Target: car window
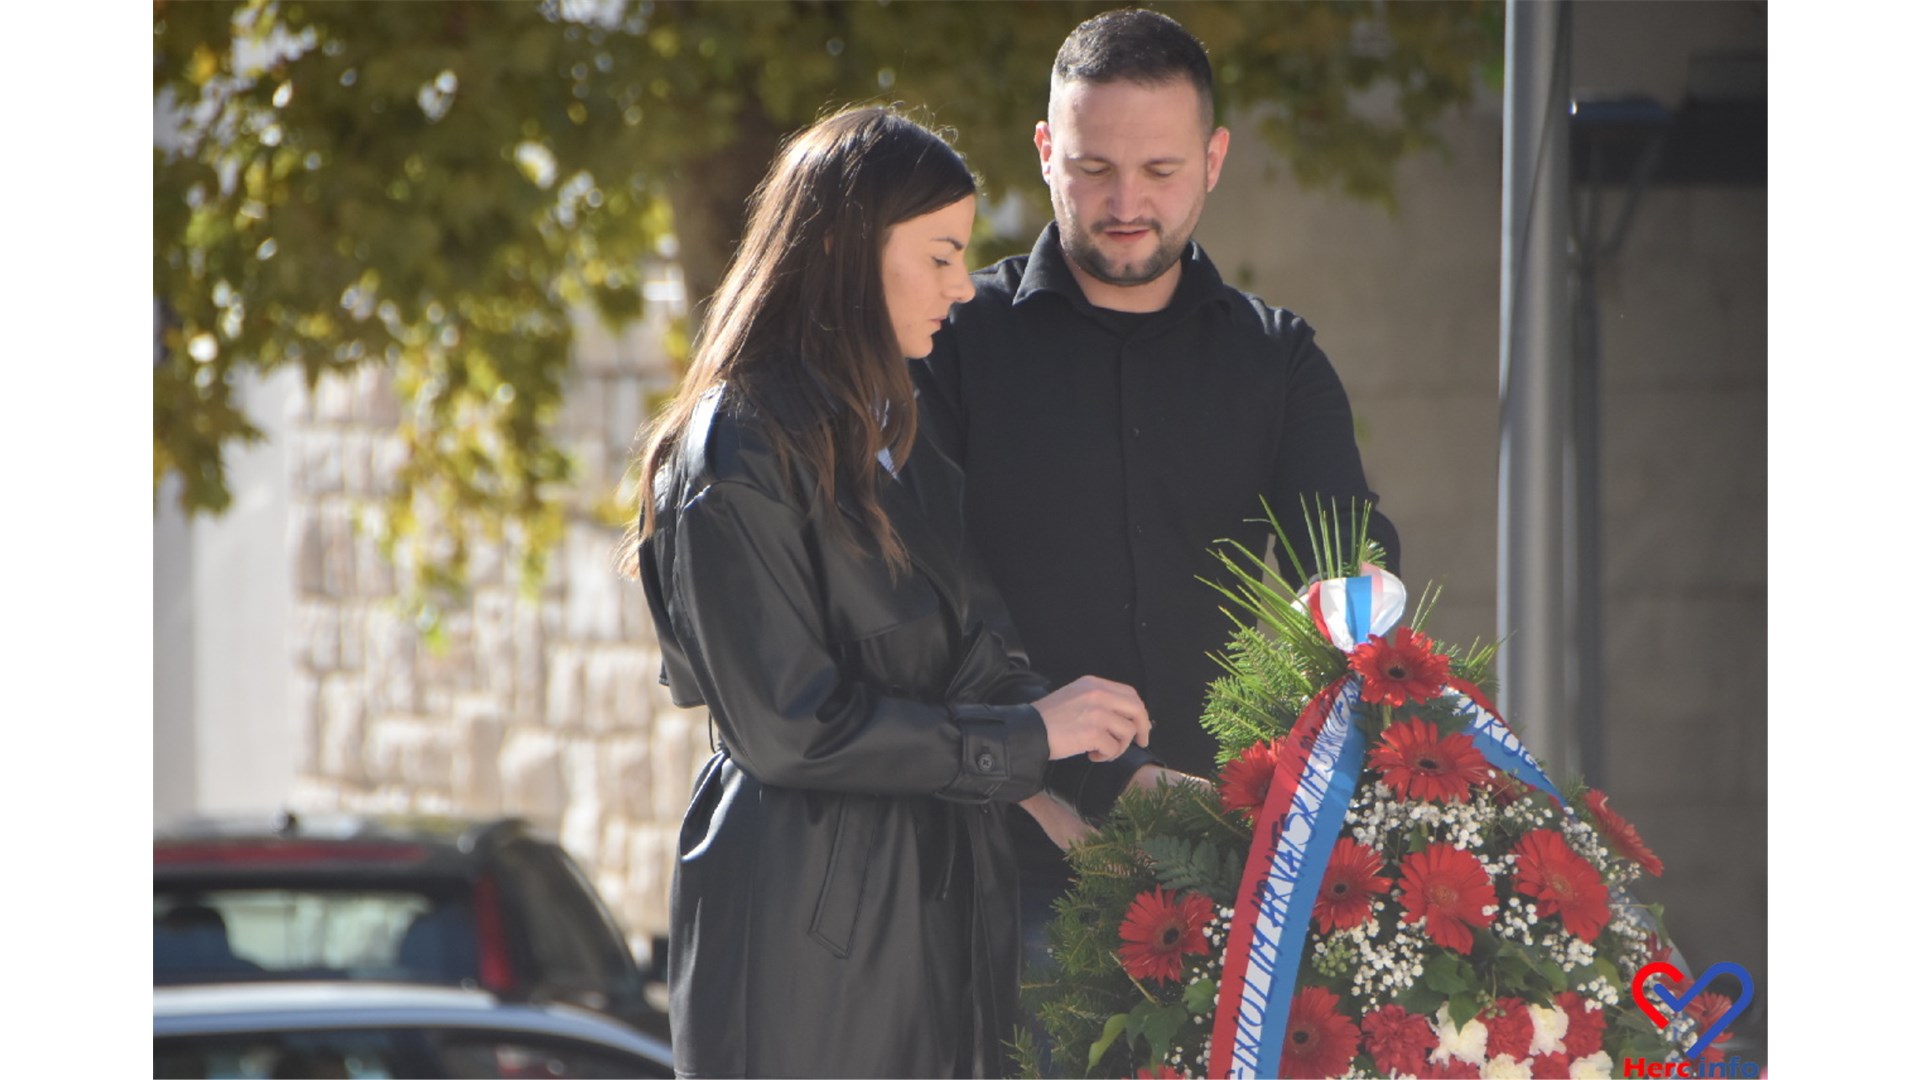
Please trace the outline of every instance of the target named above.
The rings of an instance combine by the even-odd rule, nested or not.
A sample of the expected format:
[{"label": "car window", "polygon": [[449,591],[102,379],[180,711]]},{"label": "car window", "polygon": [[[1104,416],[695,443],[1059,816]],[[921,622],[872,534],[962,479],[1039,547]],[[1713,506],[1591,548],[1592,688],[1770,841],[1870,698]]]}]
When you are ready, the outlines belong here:
[{"label": "car window", "polygon": [[433,1064],[433,1050],[422,1032],[401,1030],[332,1031],[156,1038],[154,1044],[154,1077],[159,1078],[259,1078],[263,1080],[282,1078],[350,1078],[354,1080],[432,1075],[440,1070]]},{"label": "car window", "polygon": [[476,945],[470,908],[464,899],[403,890],[351,889],[232,888],[189,892],[156,892],[154,912],[154,977],[157,984],[260,978],[386,978],[456,983],[477,977]]},{"label": "car window", "polygon": [[658,1061],[604,1046],[563,1039],[533,1039],[517,1033],[450,1031],[437,1036],[440,1058],[447,1076],[458,1078],[591,1078],[672,1077],[671,1062]]},{"label": "car window", "polygon": [[[518,891],[529,941],[545,984],[565,997],[571,989],[596,988],[631,994],[638,989],[636,972],[625,942],[604,911],[593,901],[592,885],[558,850],[529,844],[516,844],[502,852],[502,861],[512,869],[506,877]],[[586,1002],[599,1008],[605,1002]]]}]

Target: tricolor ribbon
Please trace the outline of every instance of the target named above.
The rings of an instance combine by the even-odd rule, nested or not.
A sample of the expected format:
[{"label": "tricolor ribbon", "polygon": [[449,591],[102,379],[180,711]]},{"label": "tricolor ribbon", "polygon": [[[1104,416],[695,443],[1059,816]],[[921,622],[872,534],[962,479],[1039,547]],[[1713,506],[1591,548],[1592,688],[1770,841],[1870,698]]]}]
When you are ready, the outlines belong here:
[{"label": "tricolor ribbon", "polygon": [[[1323,874],[1350,807],[1364,762],[1364,735],[1357,724],[1362,677],[1350,673],[1325,688],[1308,703],[1280,746],[1275,773],[1253,831],[1253,843],[1238,892],[1226,949],[1207,1072],[1212,1077],[1278,1077],[1291,1005]],[[1390,629],[1405,610],[1405,588],[1394,575],[1384,573],[1314,582],[1299,601],[1322,634],[1345,653]],[[1479,691],[1465,680],[1451,680],[1442,696],[1467,723],[1466,732],[1489,762],[1565,803],[1538,764]]]},{"label": "tricolor ribbon", "polygon": [[1348,675],[1325,689],[1311,701],[1285,739],[1266,801],[1254,829],[1254,843],[1238,894],[1228,940],[1209,1063],[1208,1076],[1278,1077],[1287,1019],[1313,907],[1330,853],[1337,839],[1361,769],[1364,738],[1354,721],[1359,699],[1359,677]]}]

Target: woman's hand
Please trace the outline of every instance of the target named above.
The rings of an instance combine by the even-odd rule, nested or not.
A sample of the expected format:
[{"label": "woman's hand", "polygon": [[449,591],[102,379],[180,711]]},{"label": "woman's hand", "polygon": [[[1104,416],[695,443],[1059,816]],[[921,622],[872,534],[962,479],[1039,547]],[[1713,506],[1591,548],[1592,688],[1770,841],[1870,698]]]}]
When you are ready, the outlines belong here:
[{"label": "woman's hand", "polygon": [[1050,840],[1063,851],[1094,831],[1093,827],[1082,819],[1075,811],[1044,790],[1018,804],[1038,822]]},{"label": "woman's hand", "polygon": [[1143,701],[1132,687],[1088,674],[1034,702],[1047,728],[1050,759],[1056,760],[1084,753],[1094,762],[1105,762],[1121,755],[1131,742],[1146,747],[1151,726]]}]

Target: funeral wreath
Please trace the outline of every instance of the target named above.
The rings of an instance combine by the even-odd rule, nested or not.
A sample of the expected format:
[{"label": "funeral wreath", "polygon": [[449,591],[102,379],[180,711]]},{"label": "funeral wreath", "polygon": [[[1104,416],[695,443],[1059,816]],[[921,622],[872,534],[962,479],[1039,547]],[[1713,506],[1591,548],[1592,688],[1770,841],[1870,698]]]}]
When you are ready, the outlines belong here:
[{"label": "funeral wreath", "polygon": [[[1406,594],[1398,580],[1370,565],[1364,514],[1342,522],[1323,515],[1311,555],[1321,574],[1300,591],[1278,584],[1252,552],[1232,547],[1219,553],[1230,574],[1221,590],[1238,622],[1201,720],[1221,745],[1219,780],[1127,793],[1102,827],[1067,853],[1077,879],[1049,930],[1056,970],[1029,981],[1023,992],[1050,1037],[1053,1069],[1069,1076],[1609,1076],[1624,1059],[1673,1060],[1729,1003],[1703,992],[1661,1031],[1634,1005],[1628,990],[1636,970],[1670,956],[1657,907],[1635,903],[1625,886],[1663,865],[1599,790],[1549,780],[1483,692],[1495,649],[1440,644],[1421,632],[1438,593],[1429,588],[1403,627]],[[1030,1041],[1017,1048],[1030,1072],[1037,1064]],[[1309,573],[1290,549],[1300,581]]]}]

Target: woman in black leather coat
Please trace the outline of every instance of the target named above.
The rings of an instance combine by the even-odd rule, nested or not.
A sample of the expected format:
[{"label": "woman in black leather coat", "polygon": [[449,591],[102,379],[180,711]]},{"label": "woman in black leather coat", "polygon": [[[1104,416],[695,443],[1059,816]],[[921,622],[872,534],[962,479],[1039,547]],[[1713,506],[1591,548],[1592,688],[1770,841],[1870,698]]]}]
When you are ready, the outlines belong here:
[{"label": "woman in black leather coat", "polygon": [[640,469],[648,492],[626,563],[646,587],[675,701],[708,708],[721,745],[698,779],[680,834],[669,943],[675,1069],[684,1076],[998,1076],[1017,1013],[1017,881],[1001,817],[1052,781],[1069,799],[1101,785],[1047,766],[1052,759],[1108,760],[1148,738],[1146,711],[1130,688],[1088,676],[1051,695],[1011,639],[1004,612],[964,546],[958,471],[930,447],[914,448],[915,406],[904,356],[925,354],[949,306],[972,295],[962,255],[974,221],[974,178],[942,139],[885,108],[836,114],[791,140],[754,197],[743,242],[710,307],[688,379],[647,436]]}]

